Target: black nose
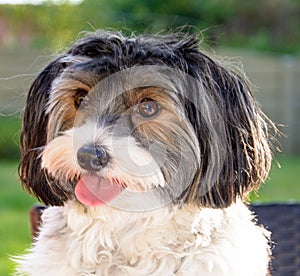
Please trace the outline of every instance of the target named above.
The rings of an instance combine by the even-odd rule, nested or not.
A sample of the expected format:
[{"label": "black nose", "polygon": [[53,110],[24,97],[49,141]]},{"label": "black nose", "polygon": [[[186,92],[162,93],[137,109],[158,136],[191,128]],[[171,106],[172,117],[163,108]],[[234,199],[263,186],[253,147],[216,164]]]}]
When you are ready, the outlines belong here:
[{"label": "black nose", "polygon": [[77,155],[77,161],[81,168],[90,171],[98,171],[102,168],[106,166],[108,162],[108,156],[106,151],[103,147],[95,145],[85,145],[78,150]]}]

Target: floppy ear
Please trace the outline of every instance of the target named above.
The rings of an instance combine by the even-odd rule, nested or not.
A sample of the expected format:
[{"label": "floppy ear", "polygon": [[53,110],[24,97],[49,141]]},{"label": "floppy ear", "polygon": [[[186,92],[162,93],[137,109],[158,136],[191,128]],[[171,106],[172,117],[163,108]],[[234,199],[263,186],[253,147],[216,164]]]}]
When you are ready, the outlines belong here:
[{"label": "floppy ear", "polygon": [[204,206],[225,208],[235,201],[237,197],[242,198],[251,190],[259,187],[260,183],[266,179],[271,163],[271,152],[268,140],[268,127],[275,127],[262,112],[253,96],[248,83],[243,77],[217,63],[198,51],[198,58],[194,52],[192,66],[193,72],[190,72],[202,83],[203,87],[199,93],[205,93],[209,100],[204,113],[198,108],[202,103],[196,101],[197,107],[187,103],[187,113],[198,137],[201,154],[201,166],[188,192],[187,199]]},{"label": "floppy ear", "polygon": [[67,196],[63,194],[53,194],[51,191],[51,186],[47,183],[50,179],[41,168],[41,154],[42,148],[46,143],[48,116],[46,113],[46,106],[48,102],[51,85],[53,81],[60,73],[66,65],[60,61],[61,57],[60,57],[48,65],[39,75],[32,84],[29,91],[25,108],[21,133],[20,140],[21,162],[19,166],[19,175],[23,185],[23,187],[47,205],[62,205]]}]

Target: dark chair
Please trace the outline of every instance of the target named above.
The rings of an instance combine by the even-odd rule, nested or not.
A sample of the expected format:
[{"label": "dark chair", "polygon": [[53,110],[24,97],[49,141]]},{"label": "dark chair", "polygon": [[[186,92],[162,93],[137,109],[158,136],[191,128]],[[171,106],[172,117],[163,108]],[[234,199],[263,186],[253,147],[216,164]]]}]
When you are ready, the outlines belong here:
[{"label": "dark chair", "polygon": [[271,275],[276,276],[300,276],[300,204],[263,204],[257,205],[251,205],[251,209],[257,214],[258,222],[263,225],[272,232],[272,250],[273,258],[270,269],[271,269]]}]

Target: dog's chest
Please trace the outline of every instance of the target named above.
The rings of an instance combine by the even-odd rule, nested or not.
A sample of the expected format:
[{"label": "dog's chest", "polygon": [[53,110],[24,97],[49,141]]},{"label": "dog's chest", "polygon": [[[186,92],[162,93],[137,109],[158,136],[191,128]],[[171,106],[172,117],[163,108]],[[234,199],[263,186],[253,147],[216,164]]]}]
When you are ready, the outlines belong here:
[{"label": "dog's chest", "polygon": [[79,215],[69,211],[67,217],[67,228],[69,233],[66,242],[66,247],[73,250],[67,250],[70,260],[76,260],[74,267],[78,262],[87,267],[95,267],[92,269],[102,271],[106,270],[114,275],[121,269],[120,273],[124,273],[133,269],[137,271],[145,271],[145,273],[159,271],[163,267],[169,271],[177,271],[185,260],[195,248],[195,242],[197,238],[197,234],[192,232],[192,225],[193,219],[192,214],[185,213],[185,216],[180,217],[181,213],[160,210],[143,213],[130,213],[107,209],[98,215],[94,214],[85,214]]},{"label": "dog's chest", "polygon": [[[125,212],[104,207],[100,211],[96,209],[85,210],[71,202],[63,208],[53,208],[44,214],[44,225],[38,241],[33,250],[34,254],[40,256],[42,252],[51,258],[48,261],[51,265],[45,275],[54,267],[56,275],[200,275],[227,275],[264,275],[258,272],[266,269],[267,261],[267,241],[261,229],[252,223],[249,211],[242,205],[227,210],[207,209],[200,210],[190,207],[170,211],[170,208],[163,208],[145,213],[135,213]],[[249,264],[249,257],[256,259],[257,267]],[[257,251],[262,252],[261,256],[251,254]]]}]

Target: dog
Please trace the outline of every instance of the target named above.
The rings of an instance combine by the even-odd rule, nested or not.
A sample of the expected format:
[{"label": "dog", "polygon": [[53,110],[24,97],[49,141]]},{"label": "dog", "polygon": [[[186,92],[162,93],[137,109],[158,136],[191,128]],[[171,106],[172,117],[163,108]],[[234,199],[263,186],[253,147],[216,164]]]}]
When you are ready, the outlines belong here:
[{"label": "dog", "polygon": [[16,275],[200,275],[257,276],[268,275],[271,252],[270,245],[270,232],[257,223],[255,215],[247,207],[247,197],[250,191],[257,189],[266,178],[271,165],[272,155],[269,133],[272,123],[264,114],[253,96],[250,83],[241,70],[235,70],[200,50],[200,40],[197,34],[176,33],[161,35],[126,36],[119,32],[99,30],[84,35],[72,44],[66,52],[60,55],[44,68],[31,85],[28,95],[21,134],[21,159],[19,174],[24,187],[49,207],[43,212],[39,235],[34,240],[32,248],[17,260]]}]

